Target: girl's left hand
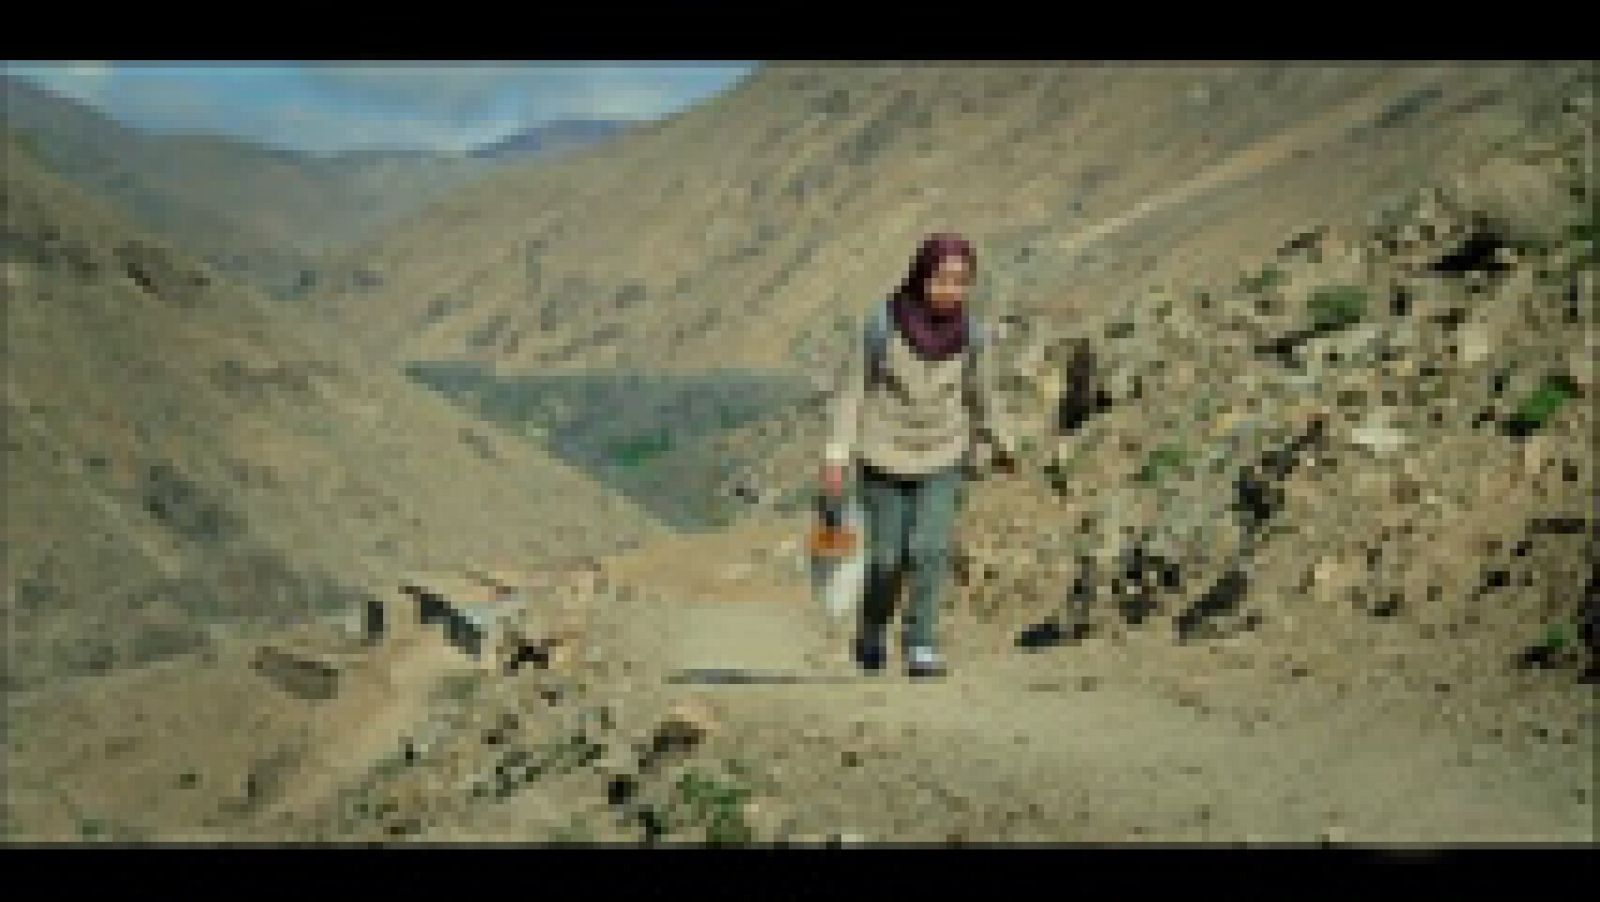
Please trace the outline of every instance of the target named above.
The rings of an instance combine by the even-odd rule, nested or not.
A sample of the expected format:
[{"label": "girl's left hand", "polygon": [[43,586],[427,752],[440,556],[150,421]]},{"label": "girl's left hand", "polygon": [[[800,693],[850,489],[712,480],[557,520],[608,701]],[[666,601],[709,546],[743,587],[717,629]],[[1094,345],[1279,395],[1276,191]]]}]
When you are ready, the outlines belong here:
[{"label": "girl's left hand", "polygon": [[1018,466],[1015,458],[1002,452],[996,454],[993,463],[996,470],[1009,476],[1013,476],[1017,474],[1018,470]]}]

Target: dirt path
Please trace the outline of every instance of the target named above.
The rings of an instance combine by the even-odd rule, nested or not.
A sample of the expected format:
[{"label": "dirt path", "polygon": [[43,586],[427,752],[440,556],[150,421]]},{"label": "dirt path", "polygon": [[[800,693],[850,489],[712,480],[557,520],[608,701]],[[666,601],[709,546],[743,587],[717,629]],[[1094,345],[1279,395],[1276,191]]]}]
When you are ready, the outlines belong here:
[{"label": "dirt path", "polygon": [[1305,842],[1327,837],[1388,844],[1495,841],[1593,841],[1592,767],[1571,753],[1533,761],[1426,731],[1402,709],[1382,708],[1356,700],[1333,704],[1313,693],[1256,724],[1198,710],[1117,681],[1115,671],[1064,649],[1041,656],[999,651],[973,633],[950,648],[957,671],[942,683],[913,683],[897,673],[862,677],[840,662],[816,661],[824,628],[794,596],[777,601],[699,602],[669,599],[631,604],[622,641],[644,670],[641,676],[710,701],[748,758],[769,761],[794,810],[791,829],[798,834],[858,833],[868,840],[1201,840]]},{"label": "dirt path", "polygon": [[430,692],[443,674],[469,671],[452,649],[419,633],[407,636],[370,665],[352,674],[351,686],[341,693],[336,705],[320,711],[315,723],[314,755],[302,764],[292,787],[257,816],[256,823],[269,825],[292,813],[309,809],[354,779],[399,744],[401,737],[426,719]]},{"label": "dirt path", "polygon": [[[1207,688],[1202,704],[1187,702],[1136,674],[1133,662],[1161,652],[1166,634],[1032,654],[1014,651],[1001,630],[952,618],[945,625],[954,673],[943,682],[913,683],[895,671],[868,677],[853,672],[799,583],[722,581],[719,591],[691,591],[712,583],[706,562],[727,558],[684,546],[651,549],[638,563],[662,595],[608,590],[596,612],[592,668],[548,678],[533,670],[476,697],[458,762],[486,771],[503,749],[472,740],[499,709],[521,711],[528,750],[558,739],[600,705],[612,708],[619,726],[599,735],[621,761],[630,742],[647,737],[672,702],[693,698],[709,705],[716,727],[689,767],[739,761],[757,788],[758,837],[804,842],[852,834],[868,842],[1309,842],[1323,837],[1382,844],[1593,841],[1593,729],[1566,743],[1529,747],[1475,743],[1425,723],[1426,698],[1338,696],[1309,681],[1272,695],[1267,674]],[[9,775],[25,790],[6,800],[42,833],[71,839],[90,817],[181,839],[305,837],[332,799],[396,749],[399,737],[431,717],[430,689],[461,660],[441,642],[397,643],[352,678],[336,700],[312,706],[280,694],[249,671],[244,654],[226,655],[204,672],[181,663],[144,670],[113,693],[74,691],[71,706],[36,698],[10,724],[40,731]],[[428,764],[404,787],[382,784],[370,799],[430,798],[445,803],[417,839],[439,842],[541,840],[573,823],[598,842],[640,842],[639,829],[607,804],[607,769],[582,767],[544,777],[497,805],[461,800],[451,770]],[[238,803],[244,776],[281,748],[304,750],[291,779],[253,814],[214,818]],[[557,705],[540,697],[548,685],[570,685],[572,698]],[[72,798],[54,799],[50,787],[69,787]],[[697,841],[691,831],[669,841]]]}]

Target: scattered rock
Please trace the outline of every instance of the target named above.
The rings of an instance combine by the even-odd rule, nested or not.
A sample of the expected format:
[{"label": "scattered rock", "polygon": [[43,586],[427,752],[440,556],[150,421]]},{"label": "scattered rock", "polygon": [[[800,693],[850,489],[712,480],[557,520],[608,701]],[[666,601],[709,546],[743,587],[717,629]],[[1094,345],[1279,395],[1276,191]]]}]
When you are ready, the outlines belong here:
[{"label": "scattered rock", "polygon": [[653,765],[664,758],[680,756],[696,748],[710,735],[718,729],[717,717],[711,707],[701,700],[683,700],[673,704],[651,735],[646,755],[647,763]]},{"label": "scattered rock", "polygon": [[334,663],[306,653],[291,651],[269,646],[261,646],[251,665],[283,690],[299,697],[312,700],[326,700],[338,694],[340,670]]},{"label": "scattered rock", "polygon": [[636,778],[630,775],[620,774],[609,779],[606,784],[606,796],[609,805],[618,806],[627,804],[635,798],[639,791],[639,784]]},{"label": "scattered rock", "polygon": [[1350,430],[1350,441],[1356,445],[1380,455],[1388,456],[1410,444],[1410,438],[1405,431],[1385,425],[1366,425]]}]

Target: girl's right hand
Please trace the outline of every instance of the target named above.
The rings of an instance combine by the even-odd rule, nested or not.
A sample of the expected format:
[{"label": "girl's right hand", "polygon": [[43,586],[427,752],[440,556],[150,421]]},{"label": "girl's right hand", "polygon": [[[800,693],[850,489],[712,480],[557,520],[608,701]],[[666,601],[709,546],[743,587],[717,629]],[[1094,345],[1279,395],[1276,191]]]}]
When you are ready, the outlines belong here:
[{"label": "girl's right hand", "polygon": [[844,469],[842,465],[829,463],[823,465],[821,479],[822,487],[827,494],[837,496],[843,493]]}]

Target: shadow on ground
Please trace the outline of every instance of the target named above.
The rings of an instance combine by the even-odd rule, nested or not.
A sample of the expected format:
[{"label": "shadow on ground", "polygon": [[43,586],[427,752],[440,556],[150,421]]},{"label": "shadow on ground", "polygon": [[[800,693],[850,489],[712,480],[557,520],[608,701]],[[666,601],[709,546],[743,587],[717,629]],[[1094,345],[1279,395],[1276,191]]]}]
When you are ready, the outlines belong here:
[{"label": "shadow on ground", "polygon": [[687,684],[698,685],[769,685],[792,684],[844,684],[861,682],[863,678],[856,676],[833,676],[774,671],[761,671],[733,668],[700,668],[675,671],[666,677],[665,683],[677,685]]}]

